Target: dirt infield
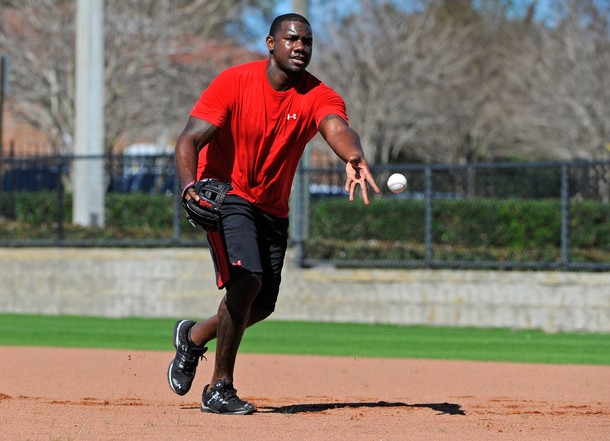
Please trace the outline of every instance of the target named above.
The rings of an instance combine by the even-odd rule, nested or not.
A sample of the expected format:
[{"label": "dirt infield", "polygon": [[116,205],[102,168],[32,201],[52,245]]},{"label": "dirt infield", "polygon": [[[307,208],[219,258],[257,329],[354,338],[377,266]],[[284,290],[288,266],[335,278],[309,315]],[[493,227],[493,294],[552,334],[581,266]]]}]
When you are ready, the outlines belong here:
[{"label": "dirt infield", "polygon": [[200,391],[209,378],[213,356],[202,362],[192,391],[184,397],[173,395],[165,381],[166,367],[174,353],[167,352],[0,347],[0,440],[192,440],[201,439],[230,440],[407,440],[608,440],[610,432],[610,366],[570,366],[473,362],[258,355],[241,354],[238,359],[237,387],[241,396],[257,405],[259,412],[250,416],[222,416],[200,413],[199,408]]}]

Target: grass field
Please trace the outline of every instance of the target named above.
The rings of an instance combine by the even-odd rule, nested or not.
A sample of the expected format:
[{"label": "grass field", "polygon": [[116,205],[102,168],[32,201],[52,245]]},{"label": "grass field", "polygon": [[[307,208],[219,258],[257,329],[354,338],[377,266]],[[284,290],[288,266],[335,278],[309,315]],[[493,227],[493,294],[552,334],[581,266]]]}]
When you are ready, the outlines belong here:
[{"label": "grass field", "polygon": [[[541,331],[413,326],[291,322],[269,320],[250,328],[245,335],[241,348],[242,352],[272,354],[328,355],[358,357],[420,358],[570,364],[610,365],[610,334],[566,333],[547,334]],[[174,319],[142,318],[113,318],[0,314],[0,345],[105,348],[173,351],[171,338]]]}]

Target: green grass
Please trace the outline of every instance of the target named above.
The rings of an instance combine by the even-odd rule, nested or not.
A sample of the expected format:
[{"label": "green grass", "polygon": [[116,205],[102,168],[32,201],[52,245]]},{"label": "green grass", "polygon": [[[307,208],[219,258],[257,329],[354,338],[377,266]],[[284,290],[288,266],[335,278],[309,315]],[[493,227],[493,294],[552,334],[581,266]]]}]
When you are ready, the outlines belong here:
[{"label": "green grass", "polygon": [[[321,355],[359,357],[418,358],[571,364],[610,365],[610,334],[570,333],[547,334],[539,331],[521,330],[413,326],[291,322],[269,320],[248,329],[240,350],[249,353]],[[0,314],[0,345],[106,348],[173,351],[171,336],[174,319],[139,318],[123,318],[117,319],[93,317]]]}]

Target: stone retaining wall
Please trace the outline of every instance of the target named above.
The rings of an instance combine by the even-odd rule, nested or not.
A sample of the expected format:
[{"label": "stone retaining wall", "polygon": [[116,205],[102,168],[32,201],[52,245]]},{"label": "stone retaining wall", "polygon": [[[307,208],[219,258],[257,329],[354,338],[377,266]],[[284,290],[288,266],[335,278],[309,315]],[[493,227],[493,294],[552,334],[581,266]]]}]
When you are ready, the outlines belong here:
[{"label": "stone retaining wall", "polygon": [[[282,290],[273,319],[375,323],[418,324],[448,326],[504,327],[518,329],[540,329],[551,332],[562,331],[610,332],[610,273],[422,270],[357,270],[326,268],[303,269],[295,267],[293,255],[289,252],[284,271]],[[207,249],[144,249],[4,248],[0,250],[0,312],[105,316],[180,317],[204,318],[215,312],[222,293],[215,288],[212,263]]]}]

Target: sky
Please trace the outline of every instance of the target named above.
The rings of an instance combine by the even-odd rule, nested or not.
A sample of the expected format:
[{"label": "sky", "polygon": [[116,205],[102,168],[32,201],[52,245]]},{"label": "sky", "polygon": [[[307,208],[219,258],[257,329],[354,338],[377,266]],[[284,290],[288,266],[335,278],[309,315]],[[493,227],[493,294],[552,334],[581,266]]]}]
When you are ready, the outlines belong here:
[{"label": "sky", "polygon": [[[315,31],[320,29],[319,24],[323,22],[325,14],[327,15],[330,7],[333,11],[337,10],[347,12],[352,12],[360,3],[353,0],[309,0],[309,11],[306,15]],[[262,16],[254,11],[250,11],[246,14],[254,29],[260,29],[260,33],[249,46],[264,53],[266,50],[264,38],[267,34],[269,24]],[[544,20],[552,11],[552,0],[536,0],[537,4],[537,19]],[[294,12],[292,0],[278,0],[274,9],[274,16],[280,15],[285,13]],[[398,5],[408,8],[418,1],[409,0],[392,0]],[[524,11],[535,0],[514,0],[520,5],[519,10]]]},{"label": "sky", "polygon": [[[352,0],[336,0],[332,1],[326,0],[309,0],[311,17],[307,17],[315,21],[324,13],[324,9],[332,5],[346,11],[353,10],[359,3]],[[277,15],[289,12],[293,12],[292,8],[293,2],[292,0],[279,0],[275,9]],[[540,18],[547,14],[551,5],[552,0],[536,0],[538,13],[539,18]],[[418,2],[410,0],[393,0],[393,2],[406,8]],[[523,9],[527,8],[534,0],[515,0]]]}]

